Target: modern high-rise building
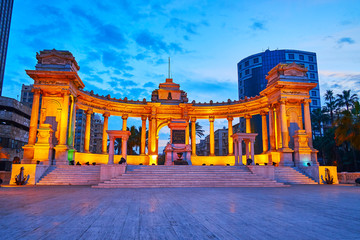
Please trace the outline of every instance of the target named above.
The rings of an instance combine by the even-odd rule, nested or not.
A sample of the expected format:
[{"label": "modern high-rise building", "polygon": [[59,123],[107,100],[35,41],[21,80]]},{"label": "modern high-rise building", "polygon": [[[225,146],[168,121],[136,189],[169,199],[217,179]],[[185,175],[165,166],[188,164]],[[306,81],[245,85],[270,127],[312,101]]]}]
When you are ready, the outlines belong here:
[{"label": "modern high-rise building", "polygon": [[[266,76],[270,70],[280,63],[292,63],[294,62],[307,68],[308,69],[307,76],[310,82],[319,83],[317,63],[316,53],[297,50],[266,50],[266,51],[249,56],[243,59],[237,64],[238,74],[238,89],[239,99],[244,99],[245,97],[252,97],[257,95],[266,88],[267,84]],[[310,107],[311,111],[317,108],[321,108],[319,84],[316,87],[310,91],[310,96],[311,100]],[[261,120],[260,116],[254,116],[252,120],[251,127],[254,132],[261,132],[256,129],[261,129]],[[262,143],[261,134],[259,134],[256,139],[255,146],[255,152],[259,154],[262,150]],[[242,132],[245,132],[245,120],[240,118],[240,128]]]},{"label": "modern high-rise building", "polygon": [[13,0],[1,0],[0,3],[0,30],[1,28],[0,37],[0,96],[2,95],[3,77],[4,79],[5,65],[6,61],[7,49],[9,37],[10,27],[12,12],[13,4]]},{"label": "modern high-rise building", "polygon": [[[308,68],[308,73],[307,73],[309,81],[317,83],[319,82],[318,73],[316,53],[297,50],[266,50],[266,51],[249,56],[243,59],[237,64],[238,74],[238,87],[239,99],[243,99],[245,96],[252,97],[257,95],[266,88],[267,82],[266,78],[265,78],[269,71],[279,63],[292,63],[294,62]],[[311,110],[321,107],[319,85],[311,91],[310,96],[312,101],[310,105]]]}]

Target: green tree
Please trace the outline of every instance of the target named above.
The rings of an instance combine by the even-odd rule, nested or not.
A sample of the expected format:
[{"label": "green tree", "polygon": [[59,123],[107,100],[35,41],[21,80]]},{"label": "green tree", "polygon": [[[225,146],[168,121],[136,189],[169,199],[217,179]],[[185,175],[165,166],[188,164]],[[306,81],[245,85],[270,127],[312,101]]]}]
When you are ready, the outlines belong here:
[{"label": "green tree", "polygon": [[320,132],[320,137],[322,137],[322,127],[324,123],[328,121],[327,109],[325,108],[319,109],[321,108],[316,108],[318,109],[314,109],[311,113],[312,128]]},{"label": "green tree", "polygon": [[337,103],[338,107],[345,107],[348,112],[350,108],[351,105],[352,107],[357,100],[358,102],[358,98],[357,94],[351,94],[351,90],[343,90],[342,94],[337,94]]},{"label": "green tree", "polygon": [[357,153],[360,149],[360,106],[359,102],[354,102],[353,105],[352,111],[346,110],[342,112],[342,117],[336,122],[337,126],[335,130],[335,138],[337,146],[343,145],[346,151],[352,151],[353,158],[354,170],[356,171],[358,170],[357,157]]},{"label": "green tree", "polygon": [[[200,126],[199,122],[196,122],[195,125],[196,135],[201,138],[202,136],[203,138],[205,130],[203,130],[201,124]],[[192,131],[191,124],[189,124],[189,133],[191,139],[191,133]]]},{"label": "green tree", "polygon": [[336,100],[333,94],[333,91],[331,90],[327,90],[325,94],[326,106],[328,111],[329,111],[331,123],[332,125],[334,122],[334,117],[333,115],[336,108]]}]

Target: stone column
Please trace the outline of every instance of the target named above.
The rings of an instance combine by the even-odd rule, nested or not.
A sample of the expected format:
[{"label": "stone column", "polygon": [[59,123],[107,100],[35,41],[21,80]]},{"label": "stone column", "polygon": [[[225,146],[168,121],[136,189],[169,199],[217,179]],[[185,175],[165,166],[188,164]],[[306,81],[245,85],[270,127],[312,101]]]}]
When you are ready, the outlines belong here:
[{"label": "stone column", "polygon": [[234,155],[233,151],[234,153],[233,145],[234,147],[233,143],[233,139],[232,137],[233,133],[233,129],[232,124],[233,118],[232,116],[228,116],[227,118],[228,122],[228,156],[232,156]]},{"label": "stone column", "polygon": [[311,123],[310,112],[309,104],[311,101],[311,99],[304,99],[303,103],[304,109],[304,115],[305,129],[306,133],[308,136],[308,143],[310,148],[313,148],[312,133]]},{"label": "stone column", "polygon": [[29,132],[28,145],[34,145],[36,142],[37,130],[38,126],[39,110],[40,91],[40,89],[33,89],[34,94],[33,96],[33,100],[31,116],[30,123]]},{"label": "stone column", "polygon": [[266,117],[267,113],[265,112],[261,112],[262,122],[262,139],[263,149],[263,153],[267,152],[268,150],[268,137],[267,126]]},{"label": "stone column", "polygon": [[109,137],[110,142],[109,147],[109,158],[108,165],[110,165],[114,163],[114,144],[115,138],[112,136]]},{"label": "stone column", "polygon": [[142,116],[141,118],[142,122],[141,139],[141,146],[140,153],[141,155],[145,155],[146,141],[146,121],[147,117],[146,116]]},{"label": "stone column", "polygon": [[238,155],[238,146],[236,138],[233,142],[234,144],[234,149],[235,163],[234,165],[239,165],[238,158],[239,160]]},{"label": "stone column", "polygon": [[106,131],[108,130],[108,119],[110,115],[110,113],[109,112],[105,112],[103,115],[104,119],[103,126],[102,145],[102,153],[105,154],[107,153],[107,140],[108,136]]},{"label": "stone column", "polygon": [[246,133],[251,133],[251,124],[250,119],[253,117],[251,115],[247,115],[245,116],[246,122]]},{"label": "stone column", "polygon": [[[251,115],[247,115],[245,116],[246,122],[246,133],[251,133],[251,124],[250,120],[252,117]],[[247,148],[249,152],[251,147],[250,144],[250,143],[251,142],[247,143]]]},{"label": "stone column", "polygon": [[249,159],[249,155],[251,146],[249,145],[251,145],[250,141],[249,141],[245,139],[244,143],[245,141],[246,151],[246,162],[247,164],[247,159]]},{"label": "stone column", "polygon": [[255,165],[254,152],[254,141],[252,140],[250,141],[251,149],[251,153],[252,165]]},{"label": "stone column", "polygon": [[85,131],[84,152],[88,153],[89,152],[90,140],[90,136],[91,120],[91,116],[93,112],[93,110],[92,109],[88,109],[85,113],[86,113],[86,124]]},{"label": "stone column", "polygon": [[192,155],[195,156],[196,156],[196,119],[197,118],[193,117],[191,119],[191,139]]},{"label": "stone column", "polygon": [[269,132],[270,138],[270,150],[272,151],[276,150],[275,132],[275,127],[274,114],[273,107],[270,106],[269,109],[269,128],[270,134]]},{"label": "stone column", "polygon": [[122,121],[123,119],[122,125],[122,129],[123,131],[127,131],[127,123],[128,115],[126,114],[122,116]]},{"label": "stone column", "polygon": [[284,148],[288,148],[288,142],[289,144],[288,135],[288,130],[286,116],[286,111],[285,100],[281,99],[283,100],[280,100],[280,121],[281,125],[282,141],[282,147]]},{"label": "stone column", "polygon": [[238,148],[239,161],[239,165],[243,165],[242,158],[242,139],[238,140],[238,144],[237,142]]},{"label": "stone column", "polygon": [[185,131],[185,144],[188,145],[189,143],[189,124],[187,124]]},{"label": "stone column", "polygon": [[127,157],[127,138],[123,137],[122,138],[122,156],[125,160]]},{"label": "stone column", "polygon": [[149,137],[150,141],[148,146],[149,154],[149,155],[153,155],[156,154],[156,121],[155,117],[151,117],[150,120],[149,126],[152,126],[149,129],[150,136]]},{"label": "stone column", "polygon": [[214,134],[214,118],[215,120],[214,116],[210,116],[209,118],[210,126],[210,147],[209,145],[210,149],[210,156],[215,156],[215,151]]},{"label": "stone column", "polygon": [[67,131],[68,123],[68,119],[69,101],[69,93],[68,91],[64,91],[63,104],[61,114],[61,121],[60,132],[60,136],[59,145],[66,145]]}]

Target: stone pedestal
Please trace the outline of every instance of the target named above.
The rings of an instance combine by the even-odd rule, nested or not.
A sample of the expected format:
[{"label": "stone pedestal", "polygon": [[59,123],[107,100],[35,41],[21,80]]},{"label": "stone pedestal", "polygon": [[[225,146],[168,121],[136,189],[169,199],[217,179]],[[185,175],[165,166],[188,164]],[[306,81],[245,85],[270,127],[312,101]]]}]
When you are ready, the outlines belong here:
[{"label": "stone pedestal", "polygon": [[53,147],[52,140],[53,131],[50,124],[41,124],[38,130],[37,139],[37,143],[35,144],[34,151],[34,157],[32,163],[36,164],[39,160],[39,164],[46,165],[52,164],[49,162],[52,158]]},{"label": "stone pedestal", "polygon": [[31,164],[33,160],[34,156],[34,147],[36,146],[27,144],[22,147],[24,149],[23,158],[21,161],[22,164]]},{"label": "stone pedestal", "polygon": [[293,157],[292,155],[294,151],[292,149],[288,148],[282,148],[278,150],[278,151],[280,155],[280,160],[279,165],[282,166],[292,166],[294,165],[293,161]]},{"label": "stone pedestal", "polygon": [[179,144],[172,144],[168,143],[165,149],[165,165],[174,165],[174,161],[179,160],[177,153],[183,153],[181,160],[185,161],[189,164],[187,165],[191,165],[191,145]]},{"label": "stone pedestal", "polygon": [[165,151],[165,165],[173,165],[174,161],[178,160],[178,156],[177,153],[183,152],[183,155],[181,159],[185,161],[190,165],[191,165],[191,146],[190,144],[186,144],[186,127],[188,126],[188,122],[186,120],[180,119],[174,119],[176,120],[172,120],[169,124],[169,127],[171,131],[171,139],[170,137],[171,142],[166,146]]},{"label": "stone pedestal", "polygon": [[295,166],[301,167],[308,166],[308,164],[312,165],[312,154],[313,150],[309,147],[308,142],[308,136],[305,130],[297,130],[296,132],[295,130],[294,141],[294,152],[295,152],[294,156]]},{"label": "stone pedestal", "polygon": [[53,162],[54,165],[69,165],[68,158],[68,146],[66,145],[58,145],[54,147],[55,151],[55,160]]}]

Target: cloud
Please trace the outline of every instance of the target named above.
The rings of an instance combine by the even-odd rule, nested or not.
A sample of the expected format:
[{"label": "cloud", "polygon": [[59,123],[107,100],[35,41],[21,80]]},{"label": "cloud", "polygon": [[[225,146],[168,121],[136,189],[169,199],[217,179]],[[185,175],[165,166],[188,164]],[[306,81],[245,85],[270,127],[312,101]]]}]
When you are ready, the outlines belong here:
[{"label": "cloud", "polygon": [[348,37],[344,37],[340,39],[336,42],[340,45],[345,44],[354,44],[355,42],[352,38]]},{"label": "cloud", "polygon": [[185,31],[189,34],[197,34],[197,30],[198,24],[197,24],[190,22],[185,21],[178,18],[171,18],[168,23],[167,23],[165,27],[170,28],[180,29]]},{"label": "cloud", "polygon": [[157,54],[159,54],[163,52],[167,53],[174,52],[183,52],[183,50],[178,44],[174,43],[167,44],[167,43],[162,40],[162,37],[154,34],[152,34],[146,30],[144,30],[139,33],[135,35],[135,42],[140,46],[144,48]]},{"label": "cloud", "polygon": [[152,82],[148,82],[144,84],[143,87],[148,88],[156,88],[156,85]]},{"label": "cloud", "polygon": [[253,20],[252,24],[251,24],[250,28],[255,31],[260,30],[266,30],[265,23],[264,21],[257,20]]}]

